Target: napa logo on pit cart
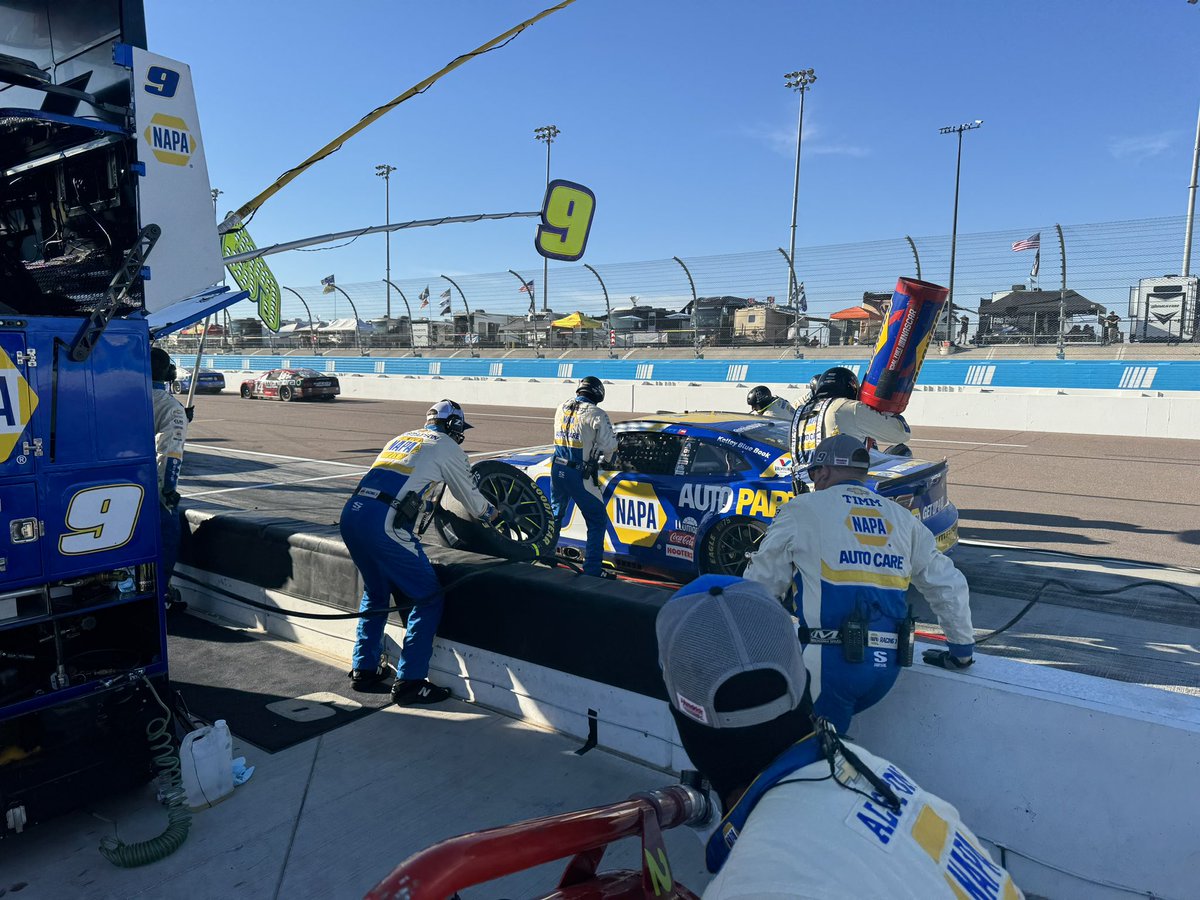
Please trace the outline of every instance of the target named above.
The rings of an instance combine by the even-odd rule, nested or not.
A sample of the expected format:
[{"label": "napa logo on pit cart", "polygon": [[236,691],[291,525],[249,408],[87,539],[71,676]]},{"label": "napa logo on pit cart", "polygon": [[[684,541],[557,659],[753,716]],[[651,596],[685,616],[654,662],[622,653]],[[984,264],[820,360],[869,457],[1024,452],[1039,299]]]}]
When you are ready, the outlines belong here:
[{"label": "napa logo on pit cart", "polygon": [[151,119],[144,133],[145,140],[158,161],[169,165],[182,166],[188,165],[192,155],[198,147],[198,141],[183,119],[162,113],[156,113]]},{"label": "napa logo on pit cart", "polygon": [[870,546],[882,546],[886,544],[890,533],[892,529],[886,519],[876,513],[864,509],[852,513],[845,519],[845,524],[854,534],[859,543]]},{"label": "napa logo on pit cart", "polygon": [[38,397],[8,354],[0,347],[0,462],[7,461],[16,447],[38,404]]},{"label": "napa logo on pit cart", "polygon": [[620,542],[632,546],[653,546],[667,521],[667,514],[651,484],[630,481],[620,483],[609,500],[607,507],[608,517]]}]

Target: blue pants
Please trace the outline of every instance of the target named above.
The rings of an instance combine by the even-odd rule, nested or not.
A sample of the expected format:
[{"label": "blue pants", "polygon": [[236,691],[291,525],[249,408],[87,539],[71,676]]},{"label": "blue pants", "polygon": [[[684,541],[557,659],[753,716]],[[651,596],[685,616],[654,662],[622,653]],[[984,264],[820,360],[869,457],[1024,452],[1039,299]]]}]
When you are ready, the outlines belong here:
[{"label": "blue pants", "polygon": [[[407,618],[405,635],[397,668],[397,679],[423,680],[428,674],[433,642],[443,612],[443,596],[441,586],[420,542],[410,530],[390,528],[393,515],[390,506],[371,498],[352,496],[343,509],[340,521],[341,534],[355,564],[361,572],[364,586],[359,612],[391,607],[393,592],[402,594],[405,601],[414,604]],[[352,658],[352,669],[374,670],[379,662],[387,616],[381,613],[360,618]]]},{"label": "blue pants", "polygon": [[177,561],[181,536],[181,528],[178,510],[168,510],[166,506],[160,503],[160,529],[161,535],[160,562],[158,576],[160,597],[166,600],[171,577]]},{"label": "blue pants", "polygon": [[603,502],[585,486],[581,470],[555,462],[552,466],[552,507],[560,527],[564,524],[569,508],[569,501],[573,501],[583,515],[587,528],[587,534],[583,572],[588,575],[599,576],[602,570],[603,546],[607,520],[607,516]]},{"label": "blue pants", "polygon": [[884,697],[894,684],[900,671],[895,650],[867,647],[863,662],[851,663],[845,660],[842,647],[838,645],[806,645],[804,649],[804,659],[810,673],[815,715],[828,719],[840,733],[846,733],[853,716],[872,706]]}]

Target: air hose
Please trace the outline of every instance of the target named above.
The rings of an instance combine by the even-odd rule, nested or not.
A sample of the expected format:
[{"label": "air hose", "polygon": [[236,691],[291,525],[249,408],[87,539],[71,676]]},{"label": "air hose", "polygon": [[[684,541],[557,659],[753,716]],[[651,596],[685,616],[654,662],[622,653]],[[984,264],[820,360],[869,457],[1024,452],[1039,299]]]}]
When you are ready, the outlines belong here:
[{"label": "air hose", "polygon": [[158,837],[128,845],[117,836],[102,839],[99,849],[100,853],[113,864],[125,868],[137,867],[159,861],[174,853],[185,841],[190,828],[191,816],[182,785],[180,760],[169,731],[171,712],[161,699],[148,679],[142,675],[143,681],[163,710],[164,716],[152,719],[147,726],[147,735],[153,755],[153,761],[158,770],[157,781],[167,807],[168,825]]}]

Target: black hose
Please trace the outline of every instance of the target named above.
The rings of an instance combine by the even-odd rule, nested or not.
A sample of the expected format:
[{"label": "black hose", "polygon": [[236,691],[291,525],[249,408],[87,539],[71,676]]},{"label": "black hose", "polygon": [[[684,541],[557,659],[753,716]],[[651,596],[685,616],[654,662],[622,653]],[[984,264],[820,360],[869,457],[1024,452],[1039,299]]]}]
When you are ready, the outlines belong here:
[{"label": "black hose", "polygon": [[1142,587],[1157,587],[1172,591],[1195,603],[1200,604],[1200,599],[1190,592],[1174,584],[1147,580],[1138,581],[1116,588],[1103,590],[1095,589],[1084,591],[1069,583],[1056,579],[1046,579],[1035,591],[1032,597],[1020,611],[1001,627],[976,640],[975,645],[982,644],[1006,631],[1022,619],[1040,599],[1048,587],[1055,586],[1078,595],[1111,596]]}]

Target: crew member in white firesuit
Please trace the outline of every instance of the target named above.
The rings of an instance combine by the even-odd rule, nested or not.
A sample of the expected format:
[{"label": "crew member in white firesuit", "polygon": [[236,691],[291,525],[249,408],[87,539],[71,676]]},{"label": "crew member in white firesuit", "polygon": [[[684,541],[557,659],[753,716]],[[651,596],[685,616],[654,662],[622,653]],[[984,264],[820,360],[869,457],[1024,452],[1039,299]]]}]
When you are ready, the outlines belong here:
[{"label": "crew member in white firesuit", "polygon": [[778,512],[745,570],[745,577],[760,583],[799,618],[799,635],[812,684],[816,714],[828,718],[841,733],[848,728],[852,716],[880,700],[893,685],[908,652],[912,626],[906,595],[910,582],[922,592],[946,634],[948,650],[926,650],[925,662],[952,670],[963,670],[973,664],[974,637],[966,579],[936,547],[932,534],[908,509],[865,488],[862,479],[869,467],[869,453],[855,438],[842,434],[822,441],[807,468],[817,492],[797,495]]},{"label": "crew member in white firesuit", "polygon": [[180,495],[177,490],[188,426],[188,417],[182,404],[171,394],[170,389],[176,378],[176,368],[167,352],[159,348],[153,348],[150,353],[155,440],[161,530],[160,587],[164,603],[173,606],[170,582],[178,555],[181,532],[178,510]]},{"label": "crew member in white firesuit", "polygon": [[[449,399],[436,402],[427,413],[426,426],[397,436],[385,446],[342,510],[339,528],[350,555],[362,574],[364,586],[360,612],[388,609],[394,592],[413,604],[406,623],[406,630],[391,694],[396,704],[432,704],[446,699],[452,692],[427,680],[434,638],[443,610],[443,591],[414,528],[438,499],[444,484],[474,518],[493,522],[497,512],[476,487],[465,452],[459,447],[469,426],[460,405]],[[386,613],[378,612],[359,618],[350,675],[355,690],[364,690],[388,677],[388,668],[380,663]]]},{"label": "crew member in white firesuit", "polygon": [[803,468],[820,441],[838,434],[849,434],[870,448],[877,445],[899,455],[911,455],[905,443],[912,435],[904,416],[882,413],[858,400],[860,386],[857,376],[845,367],[833,367],[810,381],[808,395],[792,420],[791,447],[798,468]]},{"label": "crew member in white firesuit", "polygon": [[753,415],[791,420],[795,414],[795,408],[785,399],[774,396],[768,387],[764,385],[759,385],[748,391],[747,402],[751,409]]},{"label": "crew member in white firesuit", "polygon": [[726,576],[704,576],[679,590],[660,610],[656,623],[659,659],[672,714],[687,755],[712,786],[718,808],[703,828],[713,830],[706,847],[707,869],[717,875],[703,893],[704,900],[746,900],[762,898],[989,898],[1017,900],[1022,896],[1004,868],[998,866],[948,802],[924,790],[897,766],[856,746],[847,747],[833,731],[815,724],[805,690],[806,670],[787,615],[758,584]]},{"label": "crew member in white firesuit", "polygon": [[606,395],[603,383],[593,375],[580,379],[575,397],[562,405],[556,413],[554,425],[554,453],[551,470],[553,511],[561,527],[568,520],[569,502],[574,502],[586,522],[587,534],[583,571],[586,575],[601,576],[607,514],[595,478],[601,459],[612,455],[617,450],[617,442],[608,415],[598,407]]}]

